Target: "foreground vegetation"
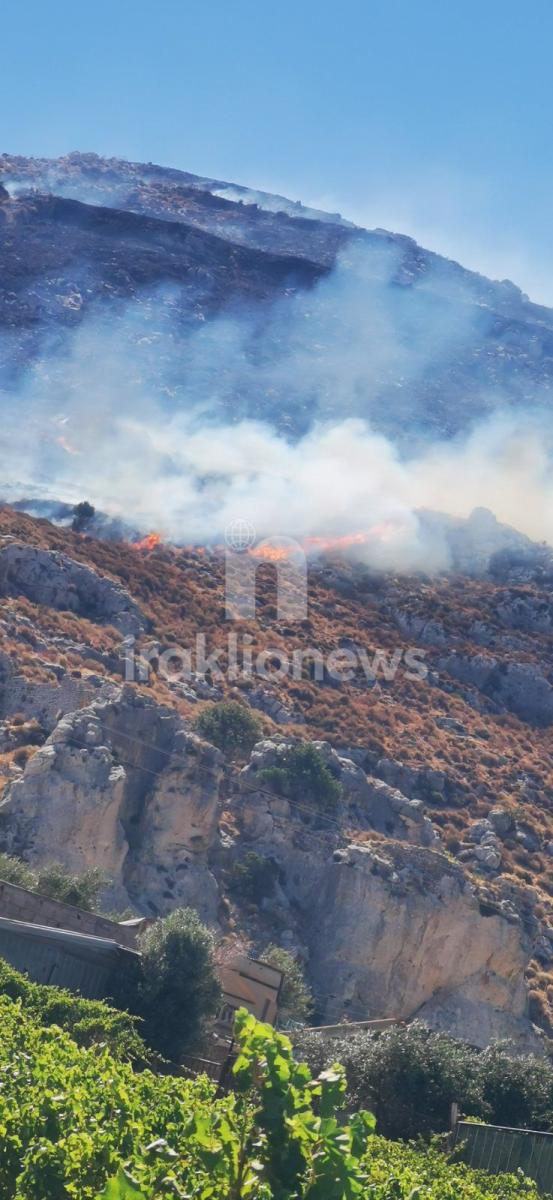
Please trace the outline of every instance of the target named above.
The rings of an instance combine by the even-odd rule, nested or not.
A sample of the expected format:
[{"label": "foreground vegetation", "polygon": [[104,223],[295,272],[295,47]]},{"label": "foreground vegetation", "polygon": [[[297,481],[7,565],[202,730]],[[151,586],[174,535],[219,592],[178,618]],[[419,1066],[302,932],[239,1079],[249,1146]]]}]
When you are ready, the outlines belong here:
[{"label": "foreground vegetation", "polygon": [[89,1000],[62,988],[50,985],[36,984],[0,958],[0,996],[19,1001],[26,1014],[40,1026],[46,1027],[55,1025],[68,1032],[77,1045],[87,1047],[97,1043],[107,1048],[115,1058],[139,1063],[148,1061],[150,1053],[139,1031],[140,1021],[126,1012],[113,1007],[101,1000]]},{"label": "foreground vegetation", "polygon": [[445,1130],[449,1127],[450,1106],[454,1100],[460,1104],[463,1113],[491,1124],[547,1130],[553,1129],[553,1062],[528,1055],[514,1059],[500,1043],[480,1052],[444,1033],[432,1031],[422,1023],[415,1022],[405,1027],[397,1026],[382,1034],[372,1035],[366,1031],[350,1033],[329,1042],[308,1029],[294,1036],[296,1054],[307,1062],[314,1073],[323,1071],[337,1059],[344,1065],[347,1081],[346,1104],[349,1109],[369,1108],[376,1116],[379,1131],[387,1137],[409,1139]]},{"label": "foreground vegetation", "polygon": [[339,1117],[346,1087],[341,1069],[335,1067],[313,1081],[307,1067],[295,1063],[289,1040],[242,1011],[237,1019],[240,1053],[235,1069],[235,1091],[220,1099],[209,1081],[156,1076],[147,1070],[137,1073],[100,1046],[79,1047],[64,1030],[43,1027],[18,1001],[0,996],[0,1196],[6,1200],[220,1200],[409,1200],[538,1200],[534,1186],[517,1177],[490,1178],[453,1164],[436,1151],[393,1145],[374,1135],[374,1119],[359,1111],[346,1126]]}]

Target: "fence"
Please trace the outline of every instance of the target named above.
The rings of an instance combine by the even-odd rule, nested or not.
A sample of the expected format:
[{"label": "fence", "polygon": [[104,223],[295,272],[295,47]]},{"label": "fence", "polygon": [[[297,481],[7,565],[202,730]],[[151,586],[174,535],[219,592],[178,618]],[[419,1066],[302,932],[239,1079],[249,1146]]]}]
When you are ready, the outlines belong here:
[{"label": "fence", "polygon": [[542,1193],[553,1193],[553,1134],[530,1130],[476,1124],[471,1122],[456,1121],[453,1128],[453,1146],[461,1149],[462,1159],[475,1169],[485,1170],[493,1174],[514,1173],[519,1169],[527,1176],[534,1180]]}]

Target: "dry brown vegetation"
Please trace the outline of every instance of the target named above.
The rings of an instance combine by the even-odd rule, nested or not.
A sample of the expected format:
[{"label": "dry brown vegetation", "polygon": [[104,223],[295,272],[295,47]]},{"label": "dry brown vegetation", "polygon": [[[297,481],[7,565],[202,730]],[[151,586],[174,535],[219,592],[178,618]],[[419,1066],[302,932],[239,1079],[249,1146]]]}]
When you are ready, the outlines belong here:
[{"label": "dry brown vegetation", "polygon": [[[457,854],[467,826],[499,803],[512,811],[520,825],[537,834],[542,845],[553,839],[553,747],[550,729],[531,726],[511,714],[481,714],[463,696],[454,682],[450,690],[408,679],[401,670],[393,681],[371,688],[363,681],[326,684],[286,678],[275,686],[284,705],[301,713],[305,722],[294,729],[302,737],[327,739],[337,747],[364,748],[373,764],[383,756],[416,768],[430,767],[448,775],[454,800],[448,803],[438,796],[430,800],[431,814],[450,853]],[[259,569],[257,622],[233,624],[234,633],[250,635],[252,653],[270,647],[290,655],[295,648],[319,647],[325,654],[349,642],[389,652],[417,642],[399,629],[396,613],[409,611],[441,623],[447,637],[454,637],[459,653],[482,653],[471,632],[476,621],[497,629],[495,611],[505,589],[486,581],[440,578],[435,580],[399,578],[338,594],[332,582],[315,567],[311,575],[309,619],[295,626],[276,621],[274,572],[264,566]],[[208,651],[225,646],[228,632],[224,606],[224,561],[218,552],[160,547],[144,554],[125,544],[105,543],[5,509],[0,512],[0,533],[31,544],[64,552],[125,585],[151,621],[151,632],[142,641],[189,647],[198,631],[205,633]],[[118,632],[65,613],[31,604],[24,599],[7,599],[0,603],[0,618],[14,612],[29,618],[33,628],[46,639],[60,635],[109,654],[115,652],[121,640]],[[543,915],[553,919],[553,882],[548,854],[532,853],[513,840],[506,841],[502,876],[537,889]],[[76,674],[103,673],[102,665],[71,654],[35,651],[31,628],[13,640],[3,638],[2,647],[16,659],[19,671],[35,679],[48,679],[47,658]],[[553,675],[553,638],[542,634],[526,639],[516,651],[502,647],[506,631],[499,629],[491,653],[536,662],[545,674]],[[199,707],[186,703],[154,670],[144,687],[160,701],[177,707],[186,718],[196,714]],[[553,981],[536,966],[531,968],[533,986],[548,1007],[553,999]],[[465,731],[463,735],[440,727],[439,718],[454,718]],[[425,646],[426,662],[430,669],[444,650]],[[0,756],[0,776],[9,777],[9,755]],[[248,684],[238,680],[226,688],[238,695]]]}]

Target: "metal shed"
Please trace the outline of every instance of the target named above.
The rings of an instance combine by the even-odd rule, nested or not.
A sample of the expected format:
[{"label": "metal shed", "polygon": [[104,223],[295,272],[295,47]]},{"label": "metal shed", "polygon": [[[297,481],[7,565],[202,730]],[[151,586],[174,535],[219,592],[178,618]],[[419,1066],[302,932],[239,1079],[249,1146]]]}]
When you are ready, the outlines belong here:
[{"label": "metal shed", "polygon": [[102,998],[109,994],[110,982],[114,972],[120,969],[125,962],[140,957],[137,952],[121,946],[112,940],[61,929],[22,922],[0,917],[0,955],[17,970],[26,973],[34,982],[62,986],[91,999]]}]

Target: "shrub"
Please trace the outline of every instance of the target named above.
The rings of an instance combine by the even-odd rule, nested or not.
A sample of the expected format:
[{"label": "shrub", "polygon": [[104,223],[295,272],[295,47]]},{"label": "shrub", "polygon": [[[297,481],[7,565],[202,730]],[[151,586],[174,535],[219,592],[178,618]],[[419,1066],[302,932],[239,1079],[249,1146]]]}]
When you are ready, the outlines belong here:
[{"label": "shrub", "polygon": [[89,911],[98,911],[100,895],[106,886],[106,879],[100,868],[90,868],[83,872],[73,874],[66,871],[59,863],[52,863],[38,869],[36,876],[36,891],[43,895]]},{"label": "shrub", "polygon": [[313,1008],[313,997],[307,984],[300,964],[292,954],[281,947],[270,944],[262,954],[263,961],[271,964],[283,972],[283,979],[279,999],[279,1020],[286,1023],[291,1021],[304,1022],[309,1018]]},{"label": "shrub", "polygon": [[36,875],[28,864],[17,858],[8,855],[2,852],[0,855],[0,880],[25,888],[32,891],[36,890]]},{"label": "shrub", "polygon": [[431,1031],[421,1023],[416,1022],[407,1027],[396,1027],[380,1034],[360,1032],[327,1042],[317,1034],[305,1031],[293,1037],[297,1048],[314,1070],[320,1071],[338,1057],[345,1067],[348,1085],[348,1103],[349,1107],[368,1106],[375,1112],[380,1130],[386,1137],[407,1138],[448,1130],[451,1102],[457,1101],[465,1114],[496,1124],[549,1129],[553,1123],[553,1065],[535,1057],[512,1058],[501,1045],[479,1052],[448,1035]]},{"label": "shrub", "polygon": [[33,868],[18,858],[0,852],[0,880],[20,886],[37,893],[89,911],[98,912],[100,894],[106,886],[105,875],[97,868],[91,868],[80,874],[73,874],[66,871],[59,863],[51,863],[37,869]]},{"label": "shrub", "polygon": [[279,871],[278,867],[274,860],[262,857],[254,851],[250,851],[239,861],[234,864],[230,873],[228,883],[229,891],[240,899],[259,904],[265,899],[271,897],[274,893]]},{"label": "shrub", "polygon": [[197,732],[231,758],[247,755],[262,735],[261,722],[237,701],[223,701],[203,710],[199,715],[195,723]]},{"label": "shrub", "polygon": [[328,810],[336,806],[341,794],[341,787],[325,763],[323,756],[312,743],[301,743],[287,749],[280,758],[277,766],[262,769],[258,774],[258,779],[261,786],[267,786],[281,795],[296,802],[314,806],[319,809]]},{"label": "shrub", "polygon": [[175,911],[146,930],[140,940],[141,960],[121,982],[114,998],[143,1019],[143,1034],[149,1045],[163,1055],[178,1062],[186,1052],[200,1045],[207,1019],[217,1011],[222,996],[214,964],[212,935],[192,908]]}]

